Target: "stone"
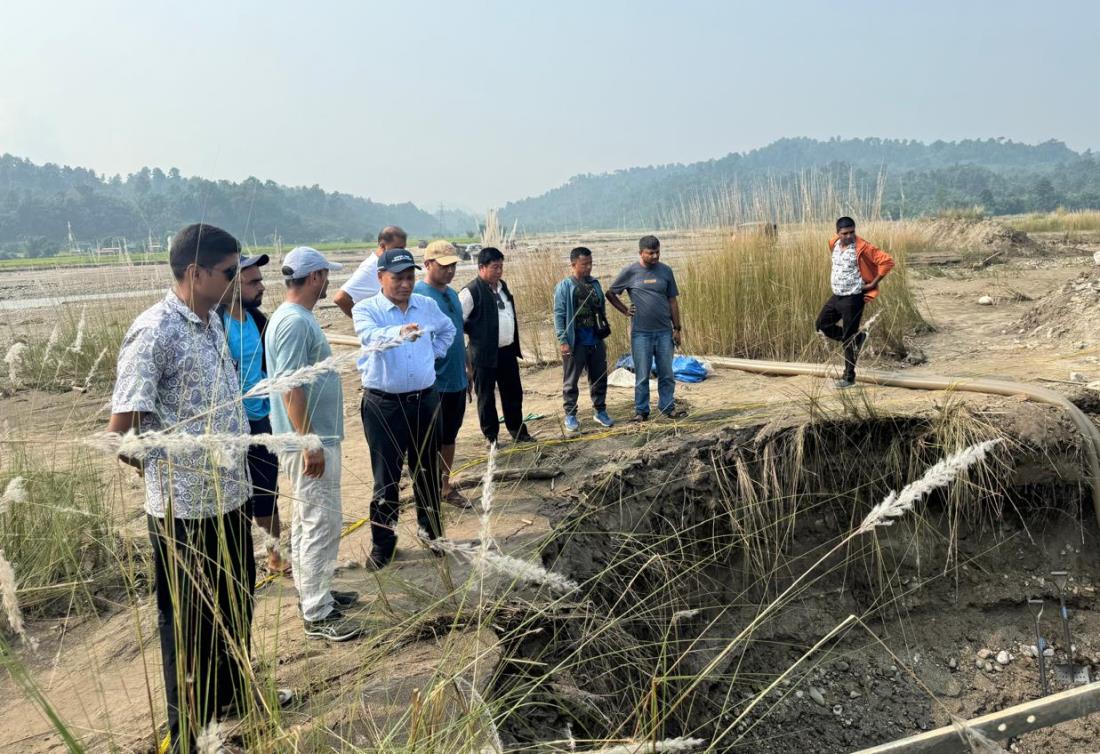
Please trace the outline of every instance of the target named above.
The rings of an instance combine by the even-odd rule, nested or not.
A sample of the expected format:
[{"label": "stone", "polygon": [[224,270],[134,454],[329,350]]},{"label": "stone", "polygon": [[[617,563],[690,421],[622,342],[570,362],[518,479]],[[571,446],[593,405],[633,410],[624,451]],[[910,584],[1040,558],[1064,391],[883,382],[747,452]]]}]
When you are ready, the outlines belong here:
[{"label": "stone", "polygon": [[[987,672],[994,672],[994,666],[992,662],[986,660],[984,662],[983,669]],[[998,668],[999,670],[999,665]]]},{"label": "stone", "polygon": [[958,666],[958,663],[956,659],[952,657],[953,658],[949,658],[947,665],[951,670],[956,670]]},{"label": "stone", "polygon": [[999,665],[1004,666],[1008,665],[1011,659],[1010,655],[1007,651],[1003,650],[996,655],[996,661]]},{"label": "stone", "polygon": [[1094,265],[1099,266],[1100,266],[1100,251],[1093,253],[1093,257]]},{"label": "stone", "polygon": [[987,659],[995,654],[988,648],[981,648],[977,653],[977,658],[983,660]]},{"label": "stone", "polygon": [[840,704],[832,706],[832,711],[835,716],[839,716],[843,714],[843,708]]},{"label": "stone", "polygon": [[992,298],[988,295],[984,295],[979,297],[977,301],[978,304],[984,306],[992,306],[994,302]]},{"label": "stone", "polygon": [[846,672],[851,668],[848,662],[842,660],[838,660],[834,665],[835,669],[840,672]]},{"label": "stone", "polygon": [[811,686],[808,693],[815,703],[821,706],[826,706],[825,698],[821,690],[815,687]]},{"label": "stone", "polygon": [[1070,382],[1083,383],[1087,384],[1091,381],[1086,375],[1080,372],[1075,371],[1071,371],[1069,377]]}]

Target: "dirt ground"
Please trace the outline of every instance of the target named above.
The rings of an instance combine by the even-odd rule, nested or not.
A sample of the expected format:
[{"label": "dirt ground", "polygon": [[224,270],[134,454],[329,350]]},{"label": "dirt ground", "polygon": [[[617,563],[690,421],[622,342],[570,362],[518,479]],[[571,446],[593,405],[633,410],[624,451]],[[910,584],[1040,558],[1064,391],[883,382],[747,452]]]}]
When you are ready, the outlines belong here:
[{"label": "dirt ground", "polygon": [[[908,633],[887,638],[893,657],[864,640],[784,691],[772,711],[788,751],[791,731],[839,730],[822,751],[852,750],[868,743],[859,730],[875,719],[874,704],[899,693],[890,730],[900,736],[944,723],[944,711],[971,717],[1035,696],[1035,661],[1027,657],[1029,622],[1014,603],[1021,579],[1036,578],[1050,563],[1023,557],[1003,573],[981,573],[959,587],[963,611],[914,609],[907,617]],[[1091,270],[1100,237],[1035,238],[1040,250],[980,269],[958,264],[918,265],[914,275],[922,310],[936,330],[915,340],[928,359],[910,372],[1030,380],[1087,398],[1086,383],[1100,379],[1100,347],[1079,330],[1046,333],[1021,325],[1070,281]],[[561,426],[560,365],[532,365],[524,371],[525,412],[541,415],[529,426],[543,444],[504,456],[511,466],[554,465],[564,472],[557,480],[501,484],[494,504],[493,531],[502,549],[526,558],[549,529],[545,503],[580,487],[604,461],[680,436],[807,415],[811,405],[840,406],[837,394],[820,380],[805,377],[770,378],[723,370],[701,384],[677,384],[677,396],[691,408],[691,418],[679,426],[659,420],[640,428],[623,424],[595,443],[566,437]],[[163,721],[154,604],[147,598],[137,611],[105,609],[101,615],[31,621],[40,649],[21,655],[58,713],[86,740],[90,751],[108,751],[108,737],[119,751],[150,751],[154,740],[149,710]],[[340,694],[360,701],[379,722],[403,711],[413,690],[424,685],[449,654],[443,640],[412,640],[361,688],[342,687],[360,649],[356,643],[332,646],[303,639],[292,584],[283,578],[259,590],[254,644],[257,662],[275,664],[277,679],[302,691],[305,699],[288,717],[305,728],[317,722],[312,712]],[[406,511],[401,520],[399,554],[392,567],[376,575],[357,567],[369,549],[369,527],[361,527],[342,540],[337,588],[360,590],[364,599],[358,614],[381,632],[432,602],[447,579],[461,580],[467,567],[450,559],[440,562],[414,543],[415,518]],[[24,392],[0,401],[4,419],[13,427],[31,427],[39,437],[63,436],[105,420],[104,395],[59,396]],[[165,269],[134,268],[126,272],[94,270],[53,273],[56,279],[42,280],[39,273],[16,273],[0,281],[0,300],[42,292],[50,298],[90,290],[116,292],[156,289]],[[358,417],[358,379],[353,373],[345,377],[344,516],[349,524],[367,517],[371,483],[368,454]],[[49,723],[6,677],[0,680],[0,752],[63,751]],[[1100,662],[1100,616],[1093,614],[1100,563],[1087,552],[1074,565],[1082,570],[1074,603],[1083,650]],[[1014,751],[1062,753],[1087,750],[1100,733],[1100,723],[1089,719],[1027,736],[1014,743]],[[864,391],[880,413],[903,414],[924,411],[944,395],[868,386]],[[457,455],[464,480],[478,477],[484,447],[471,410],[460,435]],[[125,492],[127,521],[134,539],[143,538],[140,491],[131,473],[105,460],[104,467]],[[479,533],[476,513],[448,508],[446,526],[452,539],[472,539]],[[612,233],[588,245],[617,259],[629,256],[630,239]],[[610,388],[609,413],[621,423],[632,414],[632,390]],[[350,324],[330,304],[319,311],[327,331],[351,334]],[[18,330],[49,319],[42,309],[11,314],[5,324]],[[979,649],[1011,652],[1010,664],[987,669],[976,665]],[[944,623],[953,621],[949,634],[970,639],[959,646],[943,646]],[[582,439],[597,432],[581,398]],[[874,357],[873,338],[867,363],[893,370],[901,365]],[[1015,535],[1004,538],[1006,557],[1016,558]],[[1011,411],[1011,399],[997,399],[996,409]],[[811,699],[810,686],[823,694],[824,706]],[[918,671],[926,687],[904,681]],[[668,261],[674,266],[678,255],[670,239]],[[943,604],[947,596],[933,593],[926,602]],[[963,396],[963,400],[993,405],[988,398]],[[466,636],[463,640],[491,644],[491,638]],[[943,709],[926,704],[932,695],[944,702]],[[1052,533],[1049,541],[1066,541],[1065,531]],[[778,652],[776,663],[790,661],[789,652]]]}]

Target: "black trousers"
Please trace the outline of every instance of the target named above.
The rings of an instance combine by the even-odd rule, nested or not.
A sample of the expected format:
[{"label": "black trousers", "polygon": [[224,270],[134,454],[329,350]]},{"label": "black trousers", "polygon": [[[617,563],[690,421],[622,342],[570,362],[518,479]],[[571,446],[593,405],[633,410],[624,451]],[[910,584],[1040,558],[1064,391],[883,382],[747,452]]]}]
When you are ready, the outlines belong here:
[{"label": "black trousers", "polygon": [[369,449],[374,482],[370,511],[372,535],[372,556],[378,561],[387,562],[392,558],[397,544],[396,528],[399,515],[399,486],[402,469],[407,460],[412,481],[419,528],[427,532],[430,538],[441,537],[440,499],[441,481],[439,456],[438,417],[439,397],[433,388],[413,394],[381,394],[365,389],[361,403],[361,416]]},{"label": "black trousers", "polygon": [[243,507],[224,515],[198,519],[159,518],[148,515],[148,527],[153,550],[155,592],[158,609],[158,623],[172,752],[192,752],[197,733],[225,706],[234,701],[245,702],[250,692],[250,640],[254,601],[255,568],[249,522]]},{"label": "black trousers", "polygon": [[[253,485],[253,494],[246,503],[246,513],[252,519],[273,517],[277,504],[279,463],[276,455],[262,445],[251,445],[248,449],[246,458]],[[272,429],[269,417],[256,420],[249,419],[250,434],[270,434]]]},{"label": "black trousers", "polygon": [[485,438],[490,441],[496,441],[499,433],[499,420],[496,405],[495,391],[499,391],[502,411],[507,429],[514,439],[524,428],[522,403],[523,399],[516,349],[513,345],[498,349],[497,366],[493,368],[474,366],[474,387],[477,397],[477,405],[480,428]]},{"label": "black trousers", "polygon": [[606,348],[603,341],[598,341],[594,346],[585,346],[578,344],[572,347],[569,355],[563,356],[563,400],[564,410],[567,415],[576,415],[579,393],[579,382],[583,373],[587,375],[591,400],[595,411],[602,411],[606,409],[607,382],[607,369]]},{"label": "black trousers", "polygon": [[842,343],[844,356],[845,367],[844,378],[854,381],[856,361],[858,355],[854,337],[858,334],[865,303],[863,293],[844,296],[832,295],[822,309],[817,320],[816,329],[829,338]]}]

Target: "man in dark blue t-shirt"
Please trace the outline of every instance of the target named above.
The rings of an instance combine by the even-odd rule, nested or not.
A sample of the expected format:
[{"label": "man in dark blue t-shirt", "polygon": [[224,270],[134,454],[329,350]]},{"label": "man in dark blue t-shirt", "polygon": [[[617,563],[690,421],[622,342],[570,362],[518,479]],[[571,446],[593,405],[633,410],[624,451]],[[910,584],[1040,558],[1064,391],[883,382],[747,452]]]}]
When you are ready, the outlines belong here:
[{"label": "man in dark blue t-shirt", "polygon": [[[635,371],[635,422],[647,421],[650,412],[649,379],[650,366],[655,360],[658,378],[658,408],[663,415],[670,418],[683,418],[687,413],[676,407],[674,395],[675,385],[672,366],[674,348],[680,345],[682,329],[678,304],[678,290],[674,274],[670,267],[660,262],[660,242],[655,236],[647,235],[639,240],[639,261],[622,269],[608,290],[607,301],[621,313],[631,318],[631,348]],[[619,295],[625,291],[630,295],[629,307],[622,302]]]}]

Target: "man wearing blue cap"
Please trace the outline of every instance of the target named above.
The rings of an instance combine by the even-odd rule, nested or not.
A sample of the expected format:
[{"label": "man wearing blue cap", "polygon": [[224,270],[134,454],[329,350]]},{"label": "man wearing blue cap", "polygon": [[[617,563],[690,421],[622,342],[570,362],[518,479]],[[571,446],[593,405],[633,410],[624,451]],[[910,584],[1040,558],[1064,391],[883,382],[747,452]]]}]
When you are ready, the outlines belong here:
[{"label": "man wearing blue cap", "polygon": [[[370,452],[374,486],[371,504],[372,551],[369,566],[377,570],[389,564],[396,551],[400,475],[406,459],[412,479],[419,528],[430,541],[442,535],[439,507],[440,495],[439,437],[436,430],[439,399],[436,389],[436,360],[445,358],[456,335],[456,327],[431,297],[413,293],[417,268],[411,253],[404,249],[389,249],[378,259],[379,294],[355,304],[352,313],[356,334],[367,351],[358,361],[363,387],[361,415]],[[381,351],[377,346],[399,344]]]},{"label": "man wearing blue cap", "polygon": [[[268,320],[259,307],[265,290],[260,269],[270,261],[267,254],[241,258],[237,275],[227,297],[218,308],[226,334],[229,353],[236,365],[242,393],[246,393],[266,377],[263,338]],[[282,557],[278,546],[281,527],[277,505],[278,487],[278,457],[262,445],[253,445],[248,448],[247,461],[254,491],[246,504],[246,513],[265,534],[266,566],[270,573],[285,573],[289,565]],[[271,434],[269,397],[244,398],[243,402],[251,434]]]},{"label": "man wearing blue cap", "polygon": [[[298,592],[307,637],[342,642],[362,634],[362,624],[345,616],[340,609],[358,601],[357,593],[331,591],[342,526],[341,483],[341,442],[344,434],[342,388],[338,373],[329,371],[307,384],[287,391],[271,401],[272,428],[276,434],[316,434],[322,439],[322,449],[281,454],[280,461],[291,482],[294,505],[291,529],[291,559],[293,579]],[[342,269],[342,265],[328,261],[321,253],[309,247],[296,247],[283,258],[282,271],[287,288],[287,300],[274,312],[267,326],[265,341],[268,373],[273,379],[324,360],[332,355],[331,348],[312,312],[318,302],[327,296],[330,271]]]}]

